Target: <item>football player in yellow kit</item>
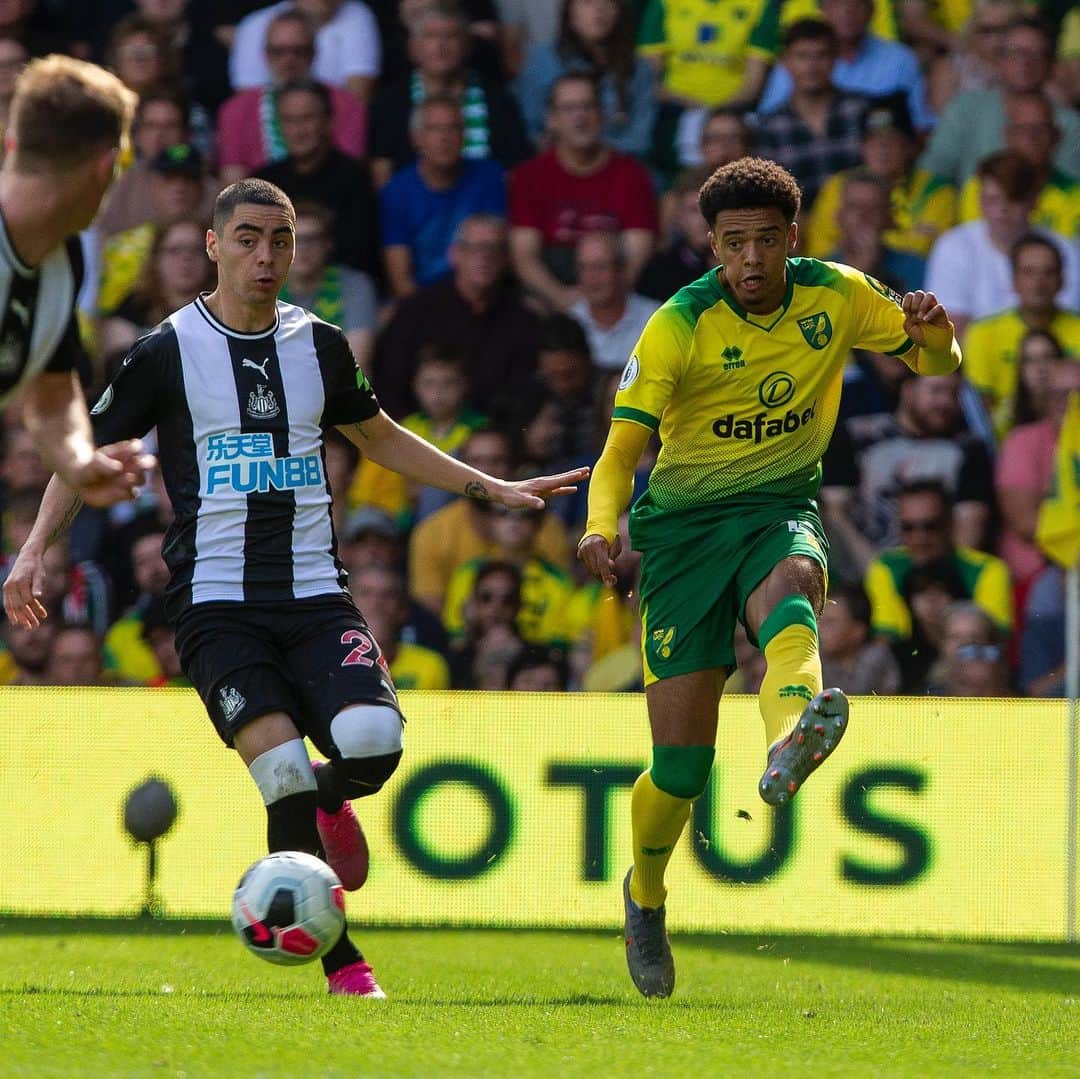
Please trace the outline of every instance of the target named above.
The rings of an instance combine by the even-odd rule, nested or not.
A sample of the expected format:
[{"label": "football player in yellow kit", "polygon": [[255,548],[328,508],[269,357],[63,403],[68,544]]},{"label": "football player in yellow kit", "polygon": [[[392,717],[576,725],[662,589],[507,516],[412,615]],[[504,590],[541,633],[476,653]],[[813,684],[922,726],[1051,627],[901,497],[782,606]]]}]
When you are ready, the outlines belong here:
[{"label": "football player in yellow kit", "polygon": [[636,781],[632,801],[634,864],[624,883],[627,958],[633,980],[645,996],[669,996],[674,986],[674,965],[665,929],[665,869],[696,798],[704,791],[712,766],[720,695],[735,661],[732,639],[737,619],[764,654],[768,666],[759,697],[769,751],[759,793],[769,804],[783,805],[836,746],[847,727],[848,703],[840,689],[822,690],[816,623],[825,601],[828,545],[815,502],[824,452],[836,423],[845,361],[853,347],[894,354],[918,374],[941,374],[957,369],[961,356],[948,315],[932,294],[919,291],[901,297],[867,275],[846,265],[790,256],[796,244],[800,193],[793,176],[774,162],[747,157],[719,168],[702,186],[699,201],[719,266],[672,296],[650,319],[622,375],[607,441],[590,484],[588,521],[577,553],[592,574],[613,585],[618,517],[630,500],[634,467],[654,430],[663,444],[646,491],[631,509],[630,537],[641,560],[642,653],[653,746],[652,767]]}]

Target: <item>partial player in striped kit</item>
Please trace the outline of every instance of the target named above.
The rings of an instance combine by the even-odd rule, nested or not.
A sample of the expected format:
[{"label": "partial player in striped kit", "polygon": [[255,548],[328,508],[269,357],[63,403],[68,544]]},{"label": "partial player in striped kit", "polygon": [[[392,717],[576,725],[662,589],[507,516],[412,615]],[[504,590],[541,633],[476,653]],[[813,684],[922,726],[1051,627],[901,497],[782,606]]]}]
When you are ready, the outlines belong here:
[{"label": "partial player in striped kit", "polygon": [[5,157],[0,173],[0,405],[18,397],[22,419],[43,459],[89,504],[102,507],[132,497],[149,463],[137,441],[95,449],[86,407],[76,372],[83,357],[74,308],[82,277],[82,258],[76,233],[90,224],[114,175],[117,158],[134,111],[135,97],[115,76],[95,65],[55,55],[31,62],[18,78],[5,140]]},{"label": "partial player in striped kit", "polygon": [[[367,849],[349,800],[377,792],[393,773],[402,755],[403,716],[383,654],[350,596],[334,537],[323,433],[336,426],[372,460],[422,483],[513,507],[540,508],[548,496],[571,492],[588,469],[518,482],[496,480],[442,453],[386,417],[339,329],[278,298],[294,254],[295,212],[285,193],[265,180],[241,180],[219,194],[206,249],[218,268],[218,288],[181,309],[138,341],[92,411],[96,433],[109,438],[141,436],[156,426],[163,477],[176,514],[162,549],[172,574],[166,597],[183,669],[200,693],[219,734],[245,761],[267,808],[269,850],[303,850],[326,858],[349,890],[360,887],[367,873]],[[30,626],[45,614],[36,593],[45,549],[78,505],[69,488],[53,477],[35,523],[3,589],[9,618]],[[347,932],[322,961],[331,992],[381,998],[384,994]],[[306,734],[328,759],[313,767],[302,741]]]}]

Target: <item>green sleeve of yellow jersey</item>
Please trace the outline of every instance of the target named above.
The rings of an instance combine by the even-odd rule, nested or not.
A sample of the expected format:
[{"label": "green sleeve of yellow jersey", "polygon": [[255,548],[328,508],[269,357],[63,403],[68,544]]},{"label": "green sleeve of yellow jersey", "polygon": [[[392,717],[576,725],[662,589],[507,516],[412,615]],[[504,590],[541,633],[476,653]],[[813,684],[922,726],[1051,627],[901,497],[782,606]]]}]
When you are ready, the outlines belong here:
[{"label": "green sleeve of yellow jersey", "polygon": [[908,336],[904,328],[905,317],[901,307],[902,297],[873,277],[844,264],[828,263],[841,274],[849,284],[850,315],[854,321],[857,336],[852,347],[896,356],[907,362],[908,354],[915,350],[915,344]]},{"label": "green sleeve of yellow jersey", "polygon": [[623,372],[615,399],[612,418],[634,422],[655,431],[659,428],[661,417],[672,397],[685,369],[691,338],[691,328],[680,307],[665,305],[651,316]]},{"label": "green sleeve of yellow jersey", "polygon": [[655,55],[662,54],[668,50],[669,44],[667,40],[665,24],[665,14],[663,0],[650,0],[641,17],[637,40],[638,52]]},{"label": "green sleeve of yellow jersey", "polygon": [[779,0],[767,0],[759,19],[750,33],[747,44],[747,54],[771,60],[777,56],[780,51],[781,41],[781,5]]}]

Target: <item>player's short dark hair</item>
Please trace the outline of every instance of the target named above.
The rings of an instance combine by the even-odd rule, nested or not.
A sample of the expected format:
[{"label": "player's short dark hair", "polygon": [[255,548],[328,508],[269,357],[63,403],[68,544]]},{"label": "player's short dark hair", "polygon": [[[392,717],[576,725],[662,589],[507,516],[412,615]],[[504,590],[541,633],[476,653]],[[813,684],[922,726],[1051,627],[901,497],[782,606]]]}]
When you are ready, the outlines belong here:
[{"label": "player's short dark hair", "polygon": [[565,653],[558,649],[539,646],[527,646],[521,650],[510,664],[507,671],[507,688],[510,688],[518,675],[526,671],[546,667],[553,667],[558,674],[561,690],[566,691],[569,683],[569,668]]},{"label": "player's short dark hair", "polygon": [[816,18],[801,18],[790,24],[784,33],[782,44],[784,50],[802,41],[826,41],[835,53],[837,46],[837,41],[835,31],[827,22]]},{"label": "player's short dark hair", "polygon": [[760,157],[745,157],[718,168],[702,185],[699,195],[699,207],[710,229],[714,226],[717,214],[724,211],[776,207],[790,225],[795,219],[801,206],[801,194],[795,178],[778,163]]},{"label": "player's short dark hair", "polygon": [[538,352],[569,352],[585,356],[591,360],[591,353],[586,333],[580,323],[570,316],[562,313],[555,313],[544,319],[541,325],[536,344]]},{"label": "player's short dark hair", "polygon": [[287,94],[296,93],[307,93],[317,98],[324,115],[329,117],[333,113],[333,101],[328,87],[318,80],[308,77],[303,77],[288,81],[276,93],[278,105]]},{"label": "player's short dark hair", "polygon": [[1041,247],[1051,252],[1054,258],[1058,275],[1064,274],[1064,261],[1060,250],[1046,235],[1034,232],[1027,232],[1019,237],[1012,245],[1009,252],[1010,264],[1015,272],[1020,253],[1024,250],[1033,247]]},{"label": "player's short dark hair", "polygon": [[947,511],[951,510],[952,500],[948,491],[941,481],[930,479],[909,482],[902,485],[896,495],[897,501],[901,498],[914,496],[929,495],[936,497]]},{"label": "player's short dark hair", "polygon": [[245,178],[226,187],[218,195],[215,201],[213,213],[213,229],[219,233],[231,218],[236,207],[245,204],[282,207],[295,223],[295,209],[287,194],[280,188],[266,180],[255,178]]}]

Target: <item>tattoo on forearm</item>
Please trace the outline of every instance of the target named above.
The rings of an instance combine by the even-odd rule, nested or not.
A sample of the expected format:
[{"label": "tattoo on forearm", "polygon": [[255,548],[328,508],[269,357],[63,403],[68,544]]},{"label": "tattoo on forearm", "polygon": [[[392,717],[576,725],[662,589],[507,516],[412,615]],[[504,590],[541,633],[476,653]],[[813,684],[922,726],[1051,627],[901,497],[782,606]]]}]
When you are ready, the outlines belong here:
[{"label": "tattoo on forearm", "polygon": [[464,492],[466,496],[483,501],[491,501],[491,496],[486,487],[481,481],[470,481],[466,486]]},{"label": "tattoo on forearm", "polygon": [[352,425],[354,431],[364,439],[369,441],[370,436],[366,431],[362,423],[357,422]]},{"label": "tattoo on forearm", "polygon": [[47,538],[46,547],[50,546],[63,536],[68,531],[83,505],[82,500],[76,497],[72,501],[61,520]]}]

